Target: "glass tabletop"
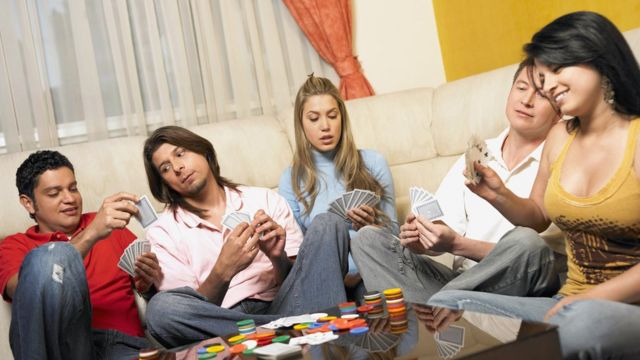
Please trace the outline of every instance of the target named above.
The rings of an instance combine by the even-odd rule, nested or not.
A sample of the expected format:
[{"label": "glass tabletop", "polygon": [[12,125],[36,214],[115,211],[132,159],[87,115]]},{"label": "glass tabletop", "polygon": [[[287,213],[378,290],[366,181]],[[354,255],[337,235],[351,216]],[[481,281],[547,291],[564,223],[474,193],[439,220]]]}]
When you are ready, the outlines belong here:
[{"label": "glass tabletop", "polygon": [[[561,358],[556,326],[549,324],[528,322],[499,316],[466,311],[458,314],[446,328],[433,329],[430,324],[416,317],[415,305],[423,313],[424,306],[418,305],[406,304],[406,326],[398,326],[397,316],[390,315],[386,308],[382,314],[364,316],[368,329],[366,333],[354,334],[347,332],[333,331],[338,337],[331,341],[315,345],[301,344],[301,351],[289,357],[264,357],[266,358],[345,359],[490,359],[516,356],[521,360],[529,358]],[[215,359],[251,359],[262,358],[255,355],[231,354],[232,343],[229,339],[239,334],[231,334],[227,336],[210,339],[166,353],[162,358],[189,359],[198,359],[198,349],[219,343]],[[276,336],[288,335],[290,340],[308,334],[308,329],[296,330],[290,327],[276,329]],[[340,309],[336,307],[323,311],[330,316],[341,317]],[[268,331],[259,327],[258,333]]]}]

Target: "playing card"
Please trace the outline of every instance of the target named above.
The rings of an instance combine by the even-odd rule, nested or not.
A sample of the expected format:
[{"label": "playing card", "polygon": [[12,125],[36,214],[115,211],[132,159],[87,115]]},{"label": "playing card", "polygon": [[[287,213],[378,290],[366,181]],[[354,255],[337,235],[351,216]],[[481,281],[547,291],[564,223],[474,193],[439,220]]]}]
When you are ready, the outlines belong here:
[{"label": "playing card", "polygon": [[416,216],[422,216],[426,218],[431,221],[436,220],[440,218],[444,215],[440,207],[438,202],[434,199],[425,203],[421,203],[416,206],[412,209]]},{"label": "playing card", "polygon": [[138,209],[138,213],[134,216],[140,223],[144,229],[145,229],[158,219],[158,217],[149,200],[146,195],[143,195],[138,202],[134,204]]},{"label": "playing card", "polygon": [[300,346],[296,345],[291,345],[280,343],[274,343],[261,347],[256,348],[253,353],[260,358],[271,359],[280,359],[292,357],[301,354],[302,350]]},{"label": "playing card", "polygon": [[442,331],[438,331],[438,341],[445,342],[456,346],[463,347],[464,345],[464,340],[465,328],[460,326],[450,325],[446,330]]},{"label": "playing card", "polygon": [[149,241],[137,239],[128,246],[124,251],[120,258],[118,263],[118,267],[120,268],[132,277],[135,276],[135,262],[140,255],[151,250],[151,245]]},{"label": "playing card", "polygon": [[231,230],[232,230],[238,225],[243,222],[251,223],[251,218],[248,214],[241,212],[232,212],[225,215],[222,220],[222,225]]},{"label": "playing card", "polygon": [[477,163],[486,166],[488,163],[491,156],[486,143],[475,136],[472,136],[468,142],[468,145],[465,153],[466,179],[470,181],[474,184],[478,184],[480,180],[480,174],[475,170],[474,163]]}]

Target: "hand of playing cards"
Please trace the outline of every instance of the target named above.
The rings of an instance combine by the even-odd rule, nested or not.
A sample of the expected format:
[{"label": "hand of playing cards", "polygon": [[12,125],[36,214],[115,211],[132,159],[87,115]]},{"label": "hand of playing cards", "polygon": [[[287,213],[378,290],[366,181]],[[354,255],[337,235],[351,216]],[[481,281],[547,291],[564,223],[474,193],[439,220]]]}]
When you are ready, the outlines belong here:
[{"label": "hand of playing cards", "polygon": [[138,257],[143,253],[150,252],[151,248],[151,243],[147,240],[140,240],[138,239],[133,242],[126,248],[121,257],[117,266],[131,276],[135,278],[135,262]]},{"label": "hand of playing cards", "polygon": [[237,211],[235,211],[225,215],[222,220],[222,224],[229,229],[232,230],[238,225],[243,222],[251,224],[251,217],[249,214]]},{"label": "hand of playing cards", "polygon": [[348,220],[347,213],[351,209],[359,207],[363,205],[374,207],[380,202],[380,197],[373,192],[366,190],[356,189],[345,193],[331,203],[328,211],[336,214]]},{"label": "hand of playing cards", "polygon": [[430,192],[418,187],[411,187],[410,192],[411,210],[415,216],[422,216],[431,221],[437,220],[444,215],[436,198]]},{"label": "hand of playing cards", "polygon": [[486,142],[481,140],[474,136],[472,136],[468,142],[468,146],[465,152],[465,159],[466,169],[465,178],[473,184],[476,185],[481,181],[481,175],[475,170],[474,163],[478,163],[486,167],[490,158],[490,154]]},{"label": "hand of playing cards", "polygon": [[437,350],[440,356],[445,359],[451,358],[458,354],[464,345],[464,338],[465,328],[460,326],[450,325],[446,330],[436,331],[434,334]]}]

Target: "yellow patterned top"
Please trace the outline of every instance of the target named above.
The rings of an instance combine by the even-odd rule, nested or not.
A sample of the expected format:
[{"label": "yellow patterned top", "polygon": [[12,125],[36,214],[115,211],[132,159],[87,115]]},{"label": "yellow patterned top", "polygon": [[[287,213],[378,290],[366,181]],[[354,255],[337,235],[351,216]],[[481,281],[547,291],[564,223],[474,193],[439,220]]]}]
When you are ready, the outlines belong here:
[{"label": "yellow patterned top", "polygon": [[614,175],[602,189],[591,197],[577,197],[564,190],[560,184],[560,174],[567,151],[577,132],[571,134],[558,157],[551,166],[551,173],[544,199],[545,207],[550,218],[567,235],[566,251],[568,258],[568,276],[566,284],[560,289],[560,294],[567,296],[581,293],[622,273],[640,262],[640,180],[634,170],[634,156],[637,138],[640,134],[640,118],[631,121],[624,158],[621,165]]}]

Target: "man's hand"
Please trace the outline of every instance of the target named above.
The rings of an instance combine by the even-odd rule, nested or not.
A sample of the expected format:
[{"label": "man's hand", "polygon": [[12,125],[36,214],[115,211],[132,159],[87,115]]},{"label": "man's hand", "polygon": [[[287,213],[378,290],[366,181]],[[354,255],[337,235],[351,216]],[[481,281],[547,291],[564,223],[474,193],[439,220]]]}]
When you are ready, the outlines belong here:
[{"label": "man's hand", "polygon": [[217,274],[225,281],[230,281],[235,275],[249,266],[253,261],[259,250],[258,244],[258,236],[253,227],[244,222],[236,226],[226,237],[219,256],[213,270]]},{"label": "man's hand", "polygon": [[417,220],[413,213],[409,213],[404,224],[400,228],[400,233],[398,238],[402,246],[406,247],[411,251],[417,254],[423,254],[435,256],[440,254],[429,249],[421,242],[420,237],[420,233],[418,229]]},{"label": "man's hand", "polygon": [[418,304],[412,304],[412,308],[413,308],[417,318],[422,322],[423,322],[427,330],[432,333],[448,327],[452,323],[460,319],[464,312],[440,307],[435,307]]},{"label": "man's hand", "polygon": [[160,282],[163,275],[156,255],[152,252],[142,253],[135,261],[135,273],[134,282],[136,290],[140,293],[146,293],[155,282]]},{"label": "man's hand", "polygon": [[[490,203],[494,201],[503,193],[506,188],[503,182],[495,171],[489,167],[476,163],[474,163],[475,170],[480,174],[480,180],[478,184],[474,184],[467,180],[465,181],[465,185],[473,192]],[[466,173],[465,169],[464,173]]]},{"label": "man's hand", "polygon": [[370,206],[366,205],[362,205],[352,209],[347,212],[347,217],[351,220],[353,229],[357,231],[359,229],[368,225],[375,225],[377,218],[376,213],[376,209]]},{"label": "man's hand", "polygon": [[126,228],[132,216],[138,213],[138,209],[133,204],[139,200],[138,196],[128,193],[122,192],[106,198],[103,202],[95,218],[85,231],[97,240],[103,239],[109,236],[113,230]]},{"label": "man's hand", "polygon": [[256,233],[260,235],[258,243],[260,250],[270,259],[281,259],[286,256],[285,248],[286,240],[286,234],[285,230],[261,209],[257,211],[252,222],[252,226],[256,228]]},{"label": "man's hand", "polygon": [[462,237],[452,229],[443,223],[434,223],[423,217],[419,216],[416,220],[416,225],[419,235],[420,243],[428,250],[438,252],[444,252],[453,253],[453,250],[456,243],[461,241]]}]

